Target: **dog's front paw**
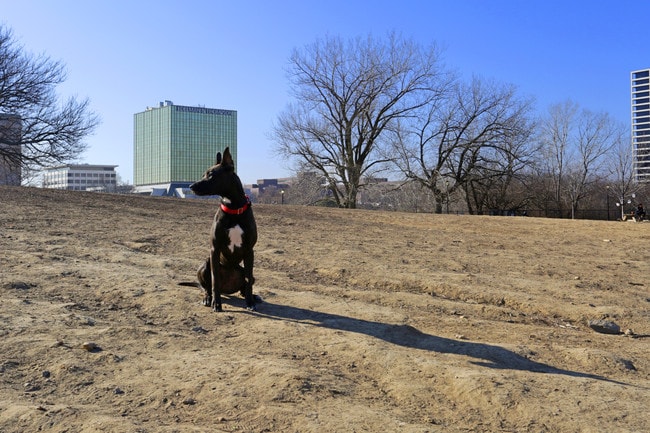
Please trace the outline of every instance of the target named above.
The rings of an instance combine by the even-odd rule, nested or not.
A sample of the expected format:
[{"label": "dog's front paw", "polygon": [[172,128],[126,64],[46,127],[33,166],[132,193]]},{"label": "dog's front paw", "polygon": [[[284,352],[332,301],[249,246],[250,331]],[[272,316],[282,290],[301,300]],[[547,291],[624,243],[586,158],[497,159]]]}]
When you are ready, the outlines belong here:
[{"label": "dog's front paw", "polygon": [[219,299],[214,299],[213,297],[212,301],[211,306],[214,312],[221,312],[223,311],[222,304]]}]

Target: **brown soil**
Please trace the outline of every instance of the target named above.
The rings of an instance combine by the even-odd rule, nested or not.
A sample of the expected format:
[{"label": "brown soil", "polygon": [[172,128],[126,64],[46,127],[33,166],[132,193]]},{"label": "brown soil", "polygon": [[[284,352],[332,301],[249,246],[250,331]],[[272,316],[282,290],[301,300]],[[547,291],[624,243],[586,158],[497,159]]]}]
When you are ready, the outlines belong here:
[{"label": "brown soil", "polygon": [[[650,224],[522,218],[411,214],[271,205],[254,205],[260,234],[256,252],[256,293],[265,299],[256,312],[248,312],[240,295],[225,298],[223,314],[200,305],[201,291],[176,284],[191,279],[206,256],[214,202],[0,187],[0,432],[564,432],[647,432],[650,428],[650,251]],[[595,333],[586,323],[593,318],[615,321],[628,336]]]}]

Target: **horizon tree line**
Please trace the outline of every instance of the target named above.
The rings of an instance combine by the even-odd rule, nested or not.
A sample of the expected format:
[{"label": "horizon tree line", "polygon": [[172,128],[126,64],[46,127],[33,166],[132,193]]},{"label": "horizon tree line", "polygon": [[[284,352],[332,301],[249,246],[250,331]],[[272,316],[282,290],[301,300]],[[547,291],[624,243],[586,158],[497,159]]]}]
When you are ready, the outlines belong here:
[{"label": "horizon tree line", "polygon": [[534,99],[519,95],[516,86],[474,76],[468,82],[444,66],[441,50],[434,44],[424,47],[394,32],[383,38],[368,37],[345,40],[335,36],[328,36],[293,52],[289,59],[287,73],[293,100],[278,117],[272,132],[278,156],[296,162],[296,173],[316,173],[323,182],[329,198],[336,206],[350,208],[358,207],[360,193],[369,187],[368,179],[387,176],[418,185],[433,204],[434,211],[441,213],[451,197],[462,201],[467,213],[480,214],[495,210],[534,208],[574,217],[596,195],[610,195],[619,201],[636,193],[645,194],[643,186],[634,182],[632,152],[629,129],[606,113],[591,111],[570,100],[553,104],[543,115],[535,115]]},{"label": "horizon tree line", "polygon": [[[634,181],[632,147],[628,128],[613,119],[608,113],[590,111],[569,100],[552,105],[544,115],[535,115],[533,98],[521,96],[515,86],[475,76],[466,81],[444,64],[442,52],[435,43],[425,47],[394,32],[378,38],[371,35],[347,40],[330,35],[291,53],[286,71],[294,100],[280,113],[272,130],[278,156],[294,162],[299,182],[291,194],[293,200],[352,208],[368,205],[367,195],[378,195],[375,179],[385,177],[402,180],[400,186],[383,193],[400,193],[419,202],[411,208],[444,212],[452,205],[469,213],[480,214],[508,209],[540,209],[547,213],[574,216],[597,196],[605,196],[624,206],[633,195],[637,202],[647,196],[647,187]],[[69,98],[62,102],[55,88],[66,79],[64,65],[43,54],[31,54],[16,43],[10,30],[0,25],[0,114],[4,115],[0,133],[0,161],[21,167],[28,175],[44,165],[74,161],[87,147],[85,140],[99,124],[99,116],[91,111],[88,99]],[[20,134],[8,133],[19,129],[11,122],[20,122]],[[300,200],[295,192],[304,191]]]}]

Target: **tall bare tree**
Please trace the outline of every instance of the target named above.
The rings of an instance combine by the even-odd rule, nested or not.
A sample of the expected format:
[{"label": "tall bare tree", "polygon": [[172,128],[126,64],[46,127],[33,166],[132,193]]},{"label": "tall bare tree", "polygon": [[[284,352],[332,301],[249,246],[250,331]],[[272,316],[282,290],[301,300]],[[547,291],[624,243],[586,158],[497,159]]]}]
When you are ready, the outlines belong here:
[{"label": "tall bare tree", "polygon": [[329,37],[294,51],[289,60],[288,75],[295,102],[279,115],[273,133],[279,154],[287,158],[297,158],[324,176],[339,207],[356,208],[357,195],[365,180],[372,177],[389,161],[377,151],[386,143],[385,132],[399,120],[411,116],[413,112],[434,100],[448,78],[441,65],[440,53],[436,46],[425,48],[396,34],[391,34],[384,38],[367,37],[344,41],[337,37]]},{"label": "tall bare tree", "polygon": [[607,195],[611,195],[615,201],[620,206],[621,216],[627,211],[631,210],[629,205],[626,210],[627,200],[634,198],[643,190],[642,185],[635,181],[634,162],[634,153],[629,139],[625,139],[630,136],[626,133],[613,147],[611,153],[608,178],[605,186]]},{"label": "tall bare tree", "polygon": [[405,176],[431,190],[437,202],[437,212],[442,212],[442,201],[459,189],[464,191],[469,211],[474,212],[485,204],[484,194],[492,193],[494,189],[484,189],[486,185],[496,178],[512,176],[526,165],[532,152],[527,145],[533,128],[529,116],[532,105],[530,100],[518,97],[514,86],[498,84],[475,78],[468,84],[457,82],[437,94],[438,98],[418,111],[418,117],[407,119],[399,125],[394,134],[394,148],[399,156],[396,161],[399,168]]},{"label": "tall bare tree", "polygon": [[525,141],[516,140],[503,142],[497,150],[487,149],[490,158],[483,158],[483,162],[475,167],[472,175],[468,179],[463,188],[468,208],[472,213],[483,214],[487,212],[496,212],[500,214],[522,211],[528,207],[531,200],[531,194],[528,186],[530,169],[533,163],[530,152],[534,150],[527,139],[529,134],[519,137]]},{"label": "tall bare tree", "polygon": [[606,176],[605,168],[606,156],[625,136],[625,128],[605,112],[597,113],[581,108],[575,102],[568,101],[551,106],[548,115],[542,122],[543,127],[541,133],[542,146],[547,157],[547,174],[553,181],[554,195],[557,207],[561,210],[564,204],[569,206],[572,219],[580,203],[589,192],[592,185]]},{"label": "tall bare tree", "polygon": [[78,157],[86,148],[84,138],[94,131],[99,122],[99,117],[90,110],[88,99],[78,100],[72,96],[61,104],[55,91],[56,86],[65,81],[66,75],[64,65],[44,55],[32,55],[16,43],[10,30],[0,25],[0,111],[4,121],[0,123],[0,158],[12,165],[28,168],[72,160]]},{"label": "tall bare tree", "polygon": [[543,176],[549,179],[552,184],[552,195],[553,205],[562,215],[563,205],[563,187],[565,183],[568,161],[572,160],[575,151],[572,145],[573,126],[579,110],[578,104],[568,100],[562,103],[550,106],[547,114],[540,123],[540,129],[539,134],[541,146],[541,152],[544,156],[542,161],[543,165],[541,169]]}]

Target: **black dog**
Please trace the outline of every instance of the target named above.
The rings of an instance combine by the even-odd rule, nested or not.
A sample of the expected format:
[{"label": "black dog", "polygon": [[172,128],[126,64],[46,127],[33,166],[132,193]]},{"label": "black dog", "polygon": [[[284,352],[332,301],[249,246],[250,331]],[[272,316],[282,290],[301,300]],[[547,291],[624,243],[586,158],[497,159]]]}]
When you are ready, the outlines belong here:
[{"label": "black dog", "polygon": [[223,311],[220,293],[233,293],[237,290],[238,270],[242,261],[244,282],[242,290],[248,309],[255,310],[255,298],[253,294],[253,285],[255,280],[253,276],[254,254],[253,248],[257,241],[257,228],[250,201],[245,194],[241,181],[234,171],[234,163],[228,147],[223,154],[217,153],[216,164],[208,169],[202,179],[192,184],[190,188],[197,195],[221,195],[221,206],[215,215],[212,228],[210,258],[199,270],[199,281],[206,292],[203,304],[212,307],[215,312]]}]

